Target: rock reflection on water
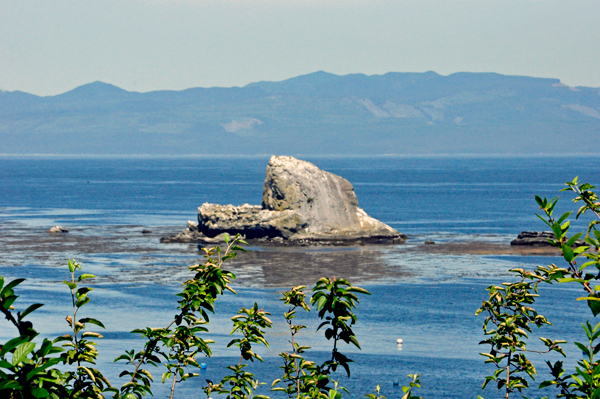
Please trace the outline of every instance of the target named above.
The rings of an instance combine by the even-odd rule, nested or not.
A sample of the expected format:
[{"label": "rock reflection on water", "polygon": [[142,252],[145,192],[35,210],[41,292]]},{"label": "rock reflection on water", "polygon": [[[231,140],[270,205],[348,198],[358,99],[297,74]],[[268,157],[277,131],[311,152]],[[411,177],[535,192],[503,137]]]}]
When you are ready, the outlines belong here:
[{"label": "rock reflection on water", "polygon": [[386,256],[388,252],[380,247],[332,248],[323,247],[311,248],[304,247],[300,248],[252,248],[248,254],[240,254],[238,259],[231,263],[230,269],[237,274],[240,281],[252,282],[251,285],[261,285],[267,287],[277,287],[303,285],[312,285],[322,276],[344,278],[356,283],[372,282],[383,278],[389,281],[397,281],[414,275],[405,267],[392,267]]}]

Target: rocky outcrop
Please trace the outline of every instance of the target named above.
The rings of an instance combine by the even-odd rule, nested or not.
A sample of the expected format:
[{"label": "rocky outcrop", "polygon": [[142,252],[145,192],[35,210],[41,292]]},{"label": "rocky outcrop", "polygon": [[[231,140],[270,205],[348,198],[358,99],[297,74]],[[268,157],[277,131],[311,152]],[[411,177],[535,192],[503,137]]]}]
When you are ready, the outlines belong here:
[{"label": "rocky outcrop", "polygon": [[50,233],[68,233],[69,231],[65,227],[61,226],[53,226],[47,231]]},{"label": "rocky outcrop", "polygon": [[210,204],[206,203],[198,208],[198,225],[189,225],[186,230],[176,236],[164,238],[162,242],[195,242],[213,238],[224,233],[244,235],[247,239],[275,239],[288,242],[344,242],[360,240],[391,240],[402,241],[404,236],[389,226],[367,215],[359,206],[352,184],[342,177],[322,170],[311,163],[290,157],[280,156],[272,156],[268,164],[263,190],[262,204],[258,206],[246,204],[239,206]]},{"label": "rocky outcrop", "polygon": [[240,233],[250,239],[265,237],[281,237],[289,239],[308,226],[307,221],[301,214],[289,209],[280,211],[266,210],[261,207],[247,204],[240,206],[209,204],[205,202],[198,210],[199,231],[208,236],[212,237],[226,232],[232,234]]},{"label": "rocky outcrop", "polygon": [[[200,232],[198,227],[198,223],[192,221],[188,221],[186,229],[179,233],[173,236],[167,237],[162,237],[159,242],[166,243],[198,243],[219,244],[225,242],[224,235],[226,233],[222,233],[214,237],[209,237]],[[242,236],[242,239],[245,239],[245,236]]]},{"label": "rocky outcrop", "polygon": [[522,231],[515,240],[511,241],[511,245],[519,245],[542,246],[552,246],[547,240],[555,239],[553,232],[544,232],[526,231]]},{"label": "rocky outcrop", "polygon": [[[552,246],[548,240],[555,240],[556,238],[552,232],[544,232],[526,231],[522,231],[515,240],[511,241],[511,245],[517,245],[540,246]],[[582,240],[577,240],[573,246],[578,246],[585,245],[585,242]]]}]

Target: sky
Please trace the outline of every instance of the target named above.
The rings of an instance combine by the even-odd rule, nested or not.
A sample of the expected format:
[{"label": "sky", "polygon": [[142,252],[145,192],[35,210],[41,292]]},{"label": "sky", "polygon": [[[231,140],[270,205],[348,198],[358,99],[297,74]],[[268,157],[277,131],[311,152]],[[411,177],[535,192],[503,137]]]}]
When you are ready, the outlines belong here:
[{"label": "sky", "polygon": [[95,0],[0,0],[0,90],[19,90],[39,95],[55,95],[93,81],[103,81],[131,91],[180,90],[192,87],[241,86],[257,81],[277,81],[321,70],[337,74],[362,73],[369,75],[391,72],[417,72],[434,71],[443,75],[465,71],[557,78],[567,85],[600,87],[600,1],[596,0]]}]

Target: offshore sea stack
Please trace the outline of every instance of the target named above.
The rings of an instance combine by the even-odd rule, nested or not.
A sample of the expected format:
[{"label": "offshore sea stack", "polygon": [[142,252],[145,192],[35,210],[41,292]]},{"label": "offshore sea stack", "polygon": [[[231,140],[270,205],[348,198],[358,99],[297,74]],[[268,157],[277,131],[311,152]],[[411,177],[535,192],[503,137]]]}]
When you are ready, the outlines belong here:
[{"label": "offshore sea stack", "polygon": [[359,241],[372,242],[402,242],[405,236],[389,226],[367,215],[359,206],[352,184],[344,178],[322,170],[311,163],[286,156],[272,156],[268,164],[263,189],[262,205],[258,206],[246,204],[240,206],[211,204],[206,203],[198,208],[198,223],[188,222],[187,229],[175,236],[161,239],[162,242],[219,242],[224,232],[233,235],[240,233],[247,239],[257,239],[294,245],[312,243],[328,243],[341,244]]}]

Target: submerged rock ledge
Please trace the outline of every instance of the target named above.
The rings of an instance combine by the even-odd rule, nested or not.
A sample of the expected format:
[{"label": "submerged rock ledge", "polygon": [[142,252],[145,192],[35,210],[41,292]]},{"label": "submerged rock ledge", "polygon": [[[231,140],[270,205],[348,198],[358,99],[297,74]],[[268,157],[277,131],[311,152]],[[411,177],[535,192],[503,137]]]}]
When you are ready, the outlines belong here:
[{"label": "submerged rock ledge", "polygon": [[161,238],[162,243],[201,242],[213,243],[221,242],[223,233],[234,235],[239,233],[247,239],[258,240],[287,245],[332,244],[342,245],[360,242],[370,243],[387,242],[403,242],[406,237],[391,227],[369,216],[359,206],[352,184],[344,178],[320,169],[311,163],[286,156],[272,156],[268,164],[263,189],[263,197],[261,206],[245,204],[240,206],[211,204],[206,203],[198,208],[198,223],[189,221],[185,230],[174,236]]}]

